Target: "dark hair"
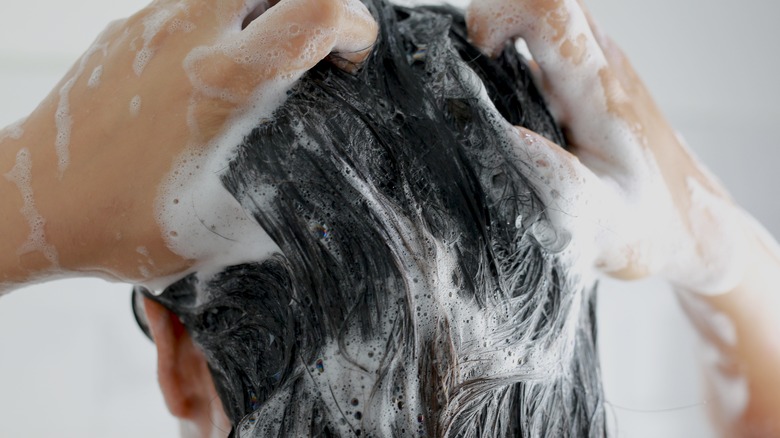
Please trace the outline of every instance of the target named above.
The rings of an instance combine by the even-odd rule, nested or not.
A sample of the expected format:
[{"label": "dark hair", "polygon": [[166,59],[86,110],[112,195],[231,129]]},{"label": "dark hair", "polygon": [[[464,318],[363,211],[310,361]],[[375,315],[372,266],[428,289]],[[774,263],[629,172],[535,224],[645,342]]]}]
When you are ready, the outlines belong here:
[{"label": "dark hair", "polygon": [[558,258],[555,232],[533,187],[523,175],[523,159],[507,136],[507,122],[537,131],[561,145],[565,142],[533,84],[522,58],[509,45],[496,61],[486,58],[467,42],[463,14],[451,8],[409,8],[389,5],[385,0],[367,0],[382,29],[373,53],[357,75],[350,75],[324,61],[304,77],[271,120],[263,120],[239,148],[221,181],[272,237],[282,252],[258,263],[229,267],[206,281],[192,274],[153,298],[177,314],[207,358],[222,403],[238,437],[289,436],[604,436],[605,420],[595,338],[594,292]]}]

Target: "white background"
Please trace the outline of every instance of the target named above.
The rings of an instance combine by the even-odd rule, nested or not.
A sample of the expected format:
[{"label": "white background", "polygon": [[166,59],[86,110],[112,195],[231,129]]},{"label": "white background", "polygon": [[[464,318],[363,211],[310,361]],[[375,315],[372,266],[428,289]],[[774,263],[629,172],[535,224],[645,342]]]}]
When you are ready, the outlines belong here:
[{"label": "white background", "polygon": [[[625,49],[673,124],[685,135],[695,151],[725,183],[737,200],[758,218],[776,236],[780,235],[780,208],[776,207],[780,142],[774,137],[780,114],[777,55],[780,38],[780,3],[769,0],[747,0],[740,2],[693,0],[591,0],[587,1],[601,26]],[[129,307],[129,287],[95,280],[69,280],[22,289],[0,300],[0,437],[171,437],[177,435],[177,425],[167,412],[156,385],[154,348],[135,326]],[[606,394],[618,437],[710,437],[695,358],[696,338],[677,307],[673,294],[662,284],[653,280],[635,284],[604,282],[600,295],[599,326]],[[29,114],[110,19],[126,16],[146,4],[140,0],[77,0],[69,2],[45,1],[4,3],[0,6],[0,127]]]}]

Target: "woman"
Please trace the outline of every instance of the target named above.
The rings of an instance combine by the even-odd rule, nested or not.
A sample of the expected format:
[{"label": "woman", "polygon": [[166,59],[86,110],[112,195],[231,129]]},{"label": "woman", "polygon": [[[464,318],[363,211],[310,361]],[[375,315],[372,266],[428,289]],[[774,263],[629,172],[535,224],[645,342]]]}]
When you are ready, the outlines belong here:
[{"label": "woman", "polygon": [[[552,103],[560,107],[563,121],[571,131],[570,139],[574,139],[576,145],[585,153],[581,153],[582,161],[594,167],[598,167],[599,174],[613,172],[617,169],[625,173],[626,169],[630,167],[630,174],[634,175],[642,173],[649,178],[656,178],[661,181],[671,177],[665,174],[660,176],[651,169],[644,168],[630,153],[618,157],[614,156],[616,139],[626,133],[614,127],[622,122],[620,117],[635,116],[632,120],[632,127],[646,128],[649,133],[648,143],[652,146],[653,144],[672,145],[672,151],[676,151],[674,140],[667,136],[668,131],[661,126],[652,126],[659,129],[651,129],[645,125],[657,123],[657,118],[653,110],[644,106],[641,88],[635,90],[630,71],[621,70],[622,64],[613,62],[604,64],[604,58],[595,60],[601,62],[599,71],[605,72],[605,79],[598,75],[592,75],[594,70],[587,70],[593,66],[590,62],[599,51],[592,38],[592,34],[583,25],[583,17],[575,5],[563,5],[567,9],[557,10],[523,10],[524,5],[514,3],[509,5],[508,9],[499,14],[502,17],[513,17],[515,26],[523,21],[519,18],[533,16],[548,16],[552,12],[556,12],[552,16],[560,18],[560,22],[551,22],[552,30],[559,30],[554,34],[561,35],[561,29],[573,32],[570,39],[563,31],[564,39],[558,42],[563,50],[558,50],[558,45],[553,48],[545,46],[546,41],[542,39],[535,40],[533,33],[529,34],[527,29],[522,28],[506,27],[507,32],[485,32],[485,29],[492,29],[493,24],[481,23],[479,17],[493,16],[491,12],[475,12],[472,30],[476,32],[478,42],[487,44],[489,50],[493,48],[491,42],[499,41],[504,37],[515,33],[525,31],[525,36],[548,81],[552,84]],[[723,293],[722,289],[735,286],[729,284],[728,275],[721,278],[714,278],[706,270],[708,263],[703,263],[704,269],[699,269],[699,261],[694,253],[682,262],[690,262],[685,272],[698,274],[695,282],[689,277],[683,276],[660,263],[656,263],[657,258],[652,258],[655,248],[645,251],[634,251],[645,257],[625,257],[622,248],[630,247],[637,248],[634,244],[638,241],[646,242],[651,240],[646,235],[636,234],[634,228],[620,228],[617,241],[608,235],[595,243],[578,241],[598,234],[598,229],[587,232],[570,232],[572,240],[565,248],[569,251],[577,247],[577,260],[583,263],[582,271],[586,271],[585,261],[598,265],[599,269],[613,272],[618,269],[629,275],[643,274],[647,271],[660,271],[678,283],[686,282],[684,286]],[[617,106],[612,108],[606,113],[601,109],[603,117],[599,117],[601,124],[597,127],[597,131],[610,133],[613,144],[609,145],[616,162],[604,162],[594,151],[600,150],[589,143],[588,138],[592,141],[594,137],[587,137],[592,133],[590,129],[577,124],[574,106],[583,100],[583,96],[575,93],[583,91],[564,88],[556,88],[556,84],[565,84],[564,77],[572,67],[583,67],[583,76],[594,78],[599,77],[602,85],[608,85],[608,89],[616,93],[610,93],[612,98],[619,97],[619,92],[639,92],[628,104],[618,99],[612,99]],[[546,203],[571,201],[570,194],[581,189],[579,178],[586,178],[588,191],[596,196],[604,196],[604,202],[609,202],[615,207],[609,210],[611,214],[617,212],[627,215],[618,220],[616,224],[608,223],[607,227],[614,230],[616,227],[630,225],[626,217],[631,217],[632,211],[621,203],[621,199],[600,184],[596,178],[564,154],[557,153],[555,148],[548,149],[544,147],[545,141],[527,132],[521,133],[530,137],[516,139],[517,143],[523,145],[524,151],[532,151],[534,155],[539,154],[544,158],[525,169],[530,178],[547,178],[549,166],[557,163],[568,168],[568,171],[577,175],[577,179],[568,181],[571,185],[558,185],[557,190],[543,195],[543,199]],[[671,211],[670,216],[674,217],[678,215],[674,212],[678,202],[669,203],[664,200],[664,194],[649,189],[654,186],[636,183],[628,186],[632,189],[639,189],[640,196],[650,194],[649,198],[662,208],[654,211]],[[551,222],[557,227],[567,230],[579,225],[571,221],[567,222],[568,218],[551,214]],[[562,204],[564,212],[577,210],[582,211],[588,211],[582,204]],[[42,244],[40,254],[51,263],[52,252],[48,246]],[[697,175],[701,182],[708,182],[708,178],[692,169],[682,169],[689,174]],[[633,138],[631,133],[620,140],[630,143],[642,137],[635,132]],[[594,221],[603,223],[611,218],[596,217],[586,221],[584,225],[592,225]],[[599,83],[595,82],[584,92],[599,92]],[[715,216],[727,218],[733,216],[727,207],[723,211],[724,215]],[[14,168],[24,169],[24,153],[20,162],[18,154],[16,164],[22,163],[22,165]],[[685,234],[685,227],[679,227],[682,238],[691,238]],[[615,77],[620,78],[625,82],[619,83],[609,76],[613,72]],[[741,277],[738,269],[734,271],[728,269],[724,271],[733,272],[735,277]],[[632,106],[630,102],[638,102],[640,111]],[[596,103],[601,102],[596,95],[594,99],[588,101]],[[565,28],[555,28],[555,25],[565,24]],[[690,202],[683,195],[682,203]],[[587,108],[598,113],[599,108]],[[760,333],[751,339],[761,339]],[[741,238],[736,236],[735,241],[740,242]],[[660,251],[665,254],[667,250],[662,248]],[[675,263],[670,266],[679,266],[681,263]],[[746,358],[750,359],[749,355],[739,355]],[[669,229],[675,229],[672,222]],[[754,279],[759,273],[749,277]],[[655,134],[662,136],[654,139]],[[516,13],[522,14],[519,16],[512,16]],[[568,17],[577,17],[569,21]],[[501,26],[495,26],[495,29],[501,29]],[[568,68],[557,68],[565,65]],[[718,205],[717,198],[714,202]],[[732,292],[729,296],[736,295]],[[580,33],[584,36],[579,38]],[[760,263],[756,265],[760,268]],[[521,220],[521,229],[523,224]]]}]

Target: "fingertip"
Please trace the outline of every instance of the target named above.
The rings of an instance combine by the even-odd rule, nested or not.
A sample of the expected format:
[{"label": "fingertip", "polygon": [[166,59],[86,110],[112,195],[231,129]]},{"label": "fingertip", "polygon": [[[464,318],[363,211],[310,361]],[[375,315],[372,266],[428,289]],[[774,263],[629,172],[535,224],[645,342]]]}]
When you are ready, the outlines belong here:
[{"label": "fingertip", "polygon": [[489,31],[490,27],[483,14],[473,2],[466,11],[467,32],[469,41],[484,54],[489,57],[495,57],[497,54],[497,44],[491,40],[491,34]]},{"label": "fingertip", "polygon": [[367,7],[358,0],[350,0],[343,3],[344,11],[339,39],[327,59],[338,67],[348,72],[353,73],[357,72],[372,52],[379,34],[379,25]]},{"label": "fingertip", "polygon": [[352,74],[357,73],[367,60],[371,52],[371,48],[362,51],[350,53],[336,52],[332,53],[328,56],[327,60],[340,69]]}]

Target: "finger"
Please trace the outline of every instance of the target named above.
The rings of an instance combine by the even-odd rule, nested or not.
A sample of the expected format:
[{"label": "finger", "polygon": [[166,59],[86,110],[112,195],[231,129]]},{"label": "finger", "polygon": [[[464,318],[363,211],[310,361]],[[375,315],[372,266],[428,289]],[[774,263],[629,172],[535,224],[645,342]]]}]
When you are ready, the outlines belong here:
[{"label": "finger", "polygon": [[294,80],[333,52],[337,52],[341,58],[353,64],[361,62],[368,54],[375,41],[377,33],[377,24],[360,0],[283,0],[262,14],[242,31],[227,37],[213,46],[196,49],[189,57],[186,64],[192,82],[207,95],[228,96],[226,100],[236,101],[261,84],[273,80],[280,80],[287,83]]},{"label": "finger", "polygon": [[475,43],[490,53],[494,53],[508,39],[523,37],[543,73],[548,102],[562,124],[567,128],[569,139],[581,151],[587,152],[582,160],[590,161],[591,156],[622,167],[638,163],[641,157],[644,129],[630,98],[620,81],[618,73],[611,66],[588,22],[587,15],[577,0],[484,0],[473,3],[469,10],[470,34]]},{"label": "finger", "polygon": [[373,46],[377,35],[377,24],[365,6],[358,0],[285,0],[270,9],[247,27],[241,38],[244,42],[251,43],[255,42],[282,49],[280,55],[280,69],[287,72],[310,69],[332,52],[349,61],[355,63],[362,61]]},{"label": "finger", "polygon": [[201,0],[197,2],[196,8],[203,8],[203,12],[198,14],[206,20],[215,20],[218,27],[224,30],[240,31],[245,28],[269,9],[280,1],[278,0],[222,0],[216,2],[212,0]]},{"label": "finger", "polygon": [[566,210],[575,203],[581,191],[581,186],[589,180],[596,178],[588,168],[583,165],[577,157],[539,134],[522,127],[516,126],[515,153],[526,168],[526,174],[537,189],[545,205],[556,204]]},{"label": "finger", "polygon": [[[591,196],[583,196],[584,192],[592,194],[599,191],[593,186],[600,185],[597,177],[574,155],[540,135],[525,128],[516,126],[510,136],[514,141],[514,150],[524,174],[535,189],[545,208],[545,214],[556,229],[572,232],[583,220],[583,212],[587,211],[587,205],[591,200]],[[582,235],[593,235],[586,233]]]},{"label": "finger", "polygon": [[578,3],[583,11],[589,26],[608,63],[610,68],[616,75],[616,77],[627,94],[633,97],[644,90],[642,83],[630,62],[622,50],[609,35],[603,32],[593,16],[586,7],[583,0],[578,0]]},{"label": "finger", "polygon": [[544,213],[557,232],[570,236],[569,253],[573,255],[572,263],[579,263],[585,270],[596,267],[607,272],[615,271],[622,266],[625,254],[624,245],[620,244],[627,234],[622,225],[626,221],[615,191],[587,167],[574,155],[539,134],[521,127],[515,127],[515,151],[521,164],[525,169],[524,173],[534,187],[545,208]]}]

